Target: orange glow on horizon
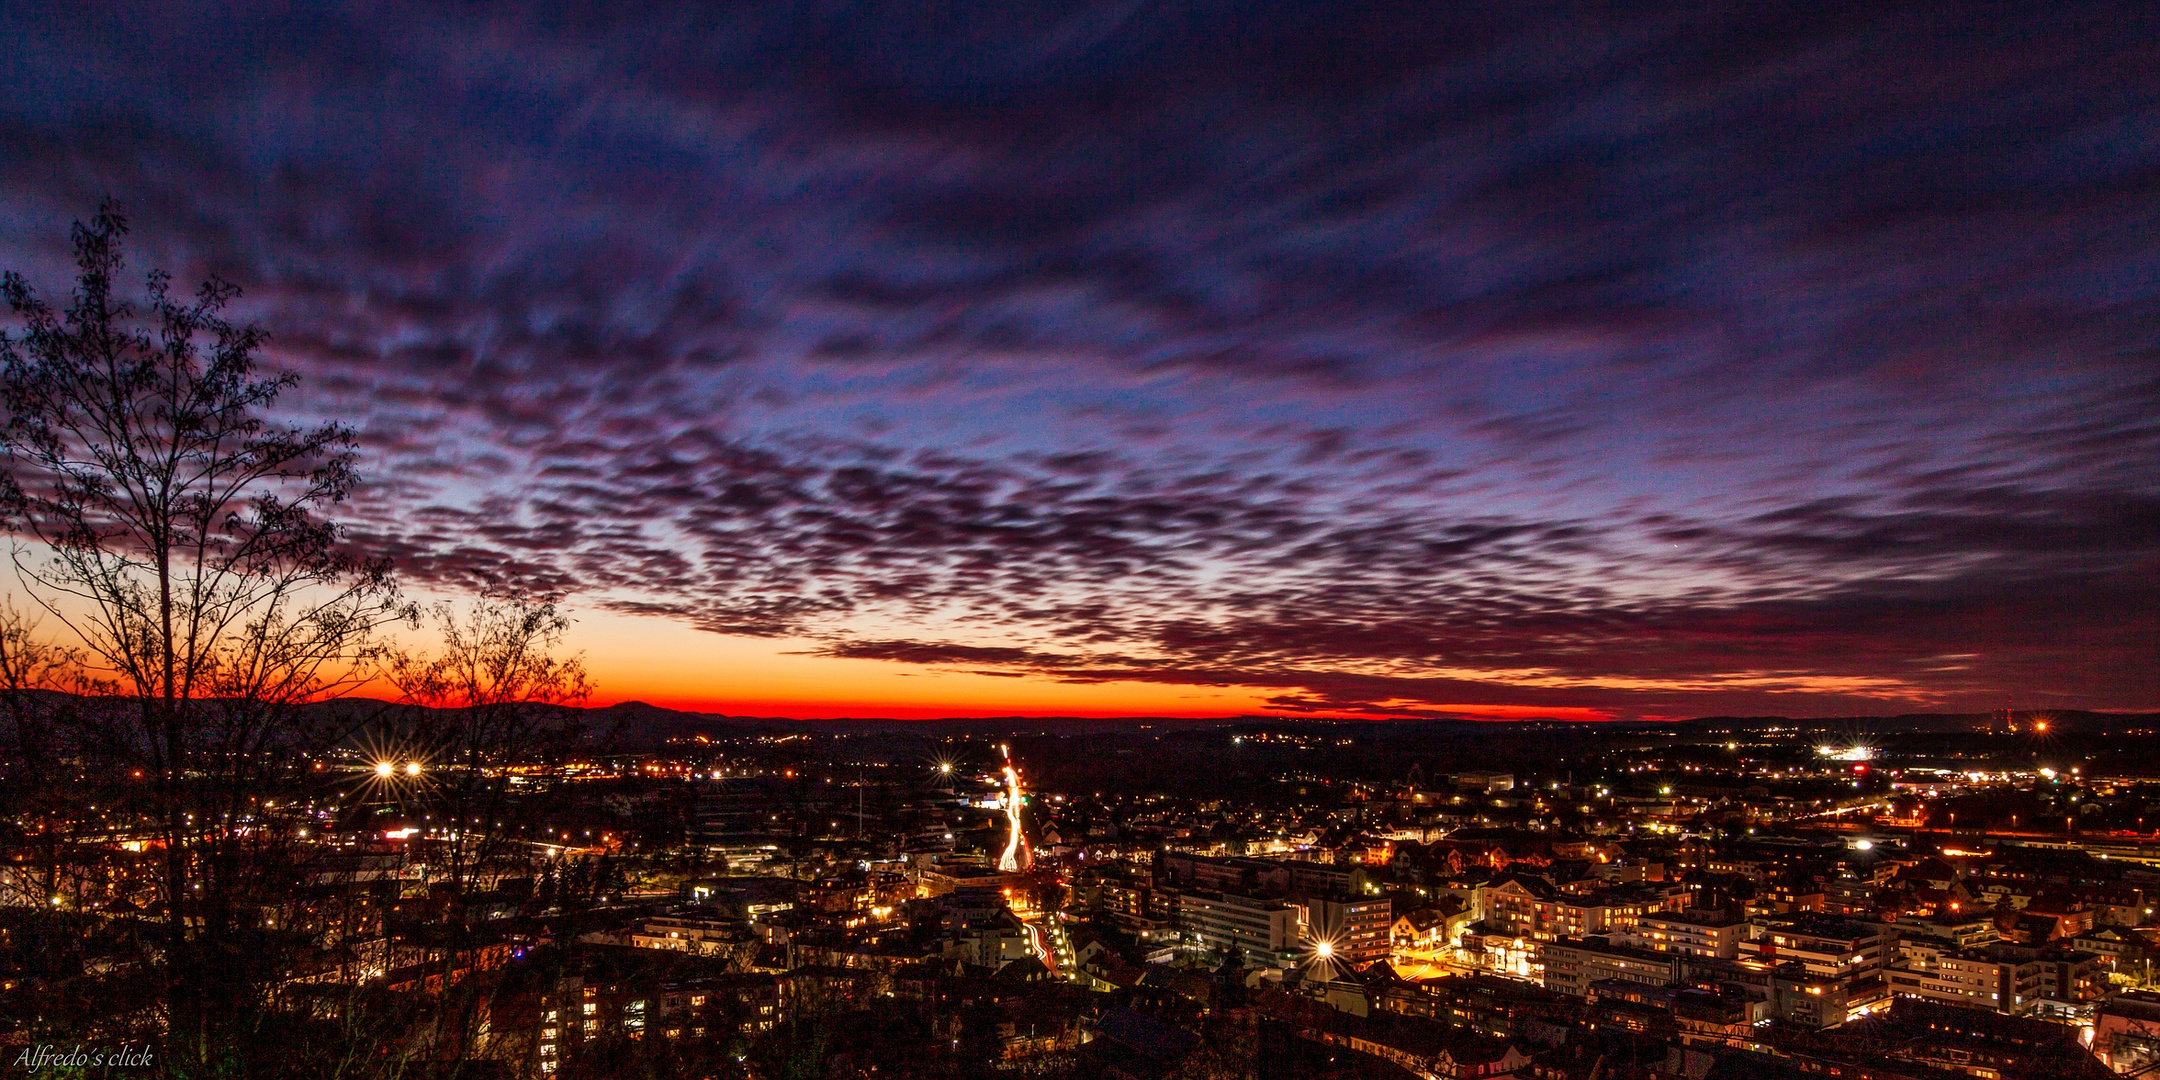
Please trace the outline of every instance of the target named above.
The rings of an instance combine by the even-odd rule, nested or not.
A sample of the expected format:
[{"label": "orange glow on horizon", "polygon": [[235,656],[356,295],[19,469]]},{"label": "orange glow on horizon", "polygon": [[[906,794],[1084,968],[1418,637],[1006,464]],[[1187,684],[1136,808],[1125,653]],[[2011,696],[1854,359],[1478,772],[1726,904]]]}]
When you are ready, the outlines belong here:
[{"label": "orange glow on horizon", "polygon": [[1615,719],[1616,715],[1610,710],[1587,707],[1563,707],[1452,704],[1428,706],[1423,710],[1434,714],[1453,715],[1468,719],[1491,720],[1556,720],[1590,722],[1601,722]]},{"label": "orange glow on horizon", "polygon": [[1150,708],[1144,700],[1124,708],[1078,708],[1050,709],[988,704],[919,704],[897,705],[890,702],[806,699],[742,699],[722,697],[671,697],[659,694],[597,693],[589,704],[597,706],[636,702],[684,712],[710,713],[741,717],[813,720],[826,719],[878,719],[917,720],[991,718],[1022,716],[1054,716],[1089,719],[1130,718],[1202,719],[1248,715],[1296,715],[1258,705],[1250,709],[1198,709]]},{"label": "orange glow on horizon", "polygon": [[[1269,704],[1285,692],[1281,687],[1176,684],[1138,681],[1079,682],[1049,675],[820,655],[816,640],[717,635],[665,617],[622,614],[573,602],[573,624],[563,651],[581,655],[594,689],[590,706],[638,702],[672,710],[744,717],[800,719],[920,719],[1049,716],[1095,719],[1122,718],[1202,719],[1259,716],[1371,720],[1442,717],[1492,721],[1545,720],[1592,722],[1616,719],[1612,710],[1589,707],[1387,702],[1375,709],[1287,709]],[[362,696],[395,698],[393,687],[374,683],[358,689]]]},{"label": "orange glow on horizon", "polygon": [[[636,702],[673,710],[747,717],[798,719],[874,719],[927,720],[1049,715],[1090,719],[1121,718],[1207,719],[1246,716],[1363,720],[1415,719],[1401,714],[1350,709],[1327,712],[1282,709],[1265,704],[1264,691],[1255,688],[1244,707],[1191,708],[1181,700],[1185,687],[1148,684],[1099,684],[1132,691],[1129,704],[1106,707],[1060,708],[1031,707],[1016,703],[895,704],[889,701],[804,698],[747,699],[722,696],[677,696],[633,693],[605,684],[589,704],[600,706]],[[1494,722],[1537,720],[1595,723],[1617,719],[1611,711],[1585,707],[1548,708],[1495,705],[1445,705],[1430,709],[1435,716]],[[1225,693],[1226,700],[1240,695]]]},{"label": "orange glow on horizon", "polygon": [[802,639],[720,636],[665,618],[622,614],[589,608],[577,611],[568,647],[583,654],[595,688],[593,706],[635,701],[680,711],[797,719],[879,718],[918,719],[1041,716],[1088,718],[1214,718],[1244,716],[1316,717],[1382,720],[1416,716],[1446,716],[1495,721],[1541,719],[1590,722],[1615,719],[1613,711],[1590,707],[1465,704],[1413,706],[1402,711],[1283,709],[1268,702],[1284,692],[1278,687],[1188,685],[1145,682],[1077,682],[1051,676],[981,670],[961,665],[930,665],[816,655],[821,643]]}]

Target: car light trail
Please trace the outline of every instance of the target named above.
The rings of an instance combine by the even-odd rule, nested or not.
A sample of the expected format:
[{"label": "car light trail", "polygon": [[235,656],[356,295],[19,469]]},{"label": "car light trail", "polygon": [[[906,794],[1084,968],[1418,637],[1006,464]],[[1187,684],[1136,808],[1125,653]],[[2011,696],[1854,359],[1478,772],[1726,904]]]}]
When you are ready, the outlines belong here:
[{"label": "car light trail", "polygon": [[1021,826],[1022,790],[1018,771],[1012,761],[1008,745],[1001,744],[1000,749],[1004,757],[1003,774],[1006,786],[1005,804],[1004,808],[1009,824],[1009,835],[998,865],[1000,872],[1019,872],[1026,869],[1029,861]]}]

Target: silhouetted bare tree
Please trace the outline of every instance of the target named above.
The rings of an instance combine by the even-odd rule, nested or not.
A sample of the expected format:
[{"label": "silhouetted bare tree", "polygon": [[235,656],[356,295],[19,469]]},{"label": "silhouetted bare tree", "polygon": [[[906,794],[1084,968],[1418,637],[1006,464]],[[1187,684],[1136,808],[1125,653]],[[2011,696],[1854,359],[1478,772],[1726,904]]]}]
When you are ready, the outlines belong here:
[{"label": "silhouetted bare tree", "polygon": [[438,872],[430,876],[461,892],[474,886],[478,875],[509,860],[522,864],[532,847],[514,834],[520,822],[511,800],[518,786],[537,793],[554,782],[565,756],[578,746],[583,732],[566,706],[580,704],[591,692],[580,658],[557,655],[570,621],[555,601],[507,589],[490,591],[462,609],[443,603],[429,612],[441,642],[433,653],[400,653],[390,665],[390,675],[407,703],[419,706],[404,737],[428,764],[426,782],[414,785],[412,800],[446,822],[446,834],[430,847]]},{"label": "silhouetted bare tree", "polygon": [[174,297],[162,272],[147,275],[147,305],[139,308],[115,291],[127,221],[111,203],[72,233],[79,280],[65,310],[56,310],[13,272],[0,285],[19,327],[0,338],[1,504],[17,539],[13,562],[31,600],[71,636],[85,666],[111,692],[84,722],[82,747],[103,767],[142,775],[140,794],[158,850],[159,986],[168,1061],[210,1072],[256,1014],[272,976],[258,912],[286,886],[297,807],[269,805],[276,780],[340,735],[301,706],[361,684],[380,658],[376,629],[409,613],[397,597],[386,562],[351,554],[327,514],[355,484],[353,434],[340,424],[303,428],[274,423],[265,414],[295,377],[257,373],[263,331],[223,317],[239,290],[213,278],[189,300]]}]

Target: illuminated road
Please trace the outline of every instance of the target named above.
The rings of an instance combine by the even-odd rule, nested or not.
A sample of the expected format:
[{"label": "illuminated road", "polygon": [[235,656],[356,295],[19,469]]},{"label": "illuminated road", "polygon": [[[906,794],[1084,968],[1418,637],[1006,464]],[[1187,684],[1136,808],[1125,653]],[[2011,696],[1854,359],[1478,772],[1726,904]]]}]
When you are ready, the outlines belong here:
[{"label": "illuminated road", "polygon": [[997,865],[1001,872],[1012,873],[1027,870],[1028,859],[1021,825],[1022,791],[1019,773],[1011,758],[1009,746],[1001,744],[1000,749],[1004,757],[1003,774],[1006,784],[1005,811],[1009,825],[1008,841]]}]

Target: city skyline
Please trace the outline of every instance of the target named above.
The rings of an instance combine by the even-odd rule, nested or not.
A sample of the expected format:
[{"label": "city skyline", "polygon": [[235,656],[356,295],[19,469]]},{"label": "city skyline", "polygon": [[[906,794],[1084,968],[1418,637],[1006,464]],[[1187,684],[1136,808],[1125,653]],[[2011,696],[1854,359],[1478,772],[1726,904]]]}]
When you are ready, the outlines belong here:
[{"label": "city skyline", "polygon": [[280,407],[357,425],[364,483],[341,510],[359,548],[391,557],[414,596],[453,597],[506,580],[563,596],[597,690],[593,699],[767,716],[1240,715],[1613,719],[2048,709],[2160,709],[2160,297],[2154,9],[2102,3],[1993,14],[1959,6],[1771,7],[1634,17],[1366,6],[1097,6],[796,9],[260,13],[77,7],[0,15],[13,63],[0,73],[0,261],[55,297],[67,287],[66,226],[112,196],[131,212],[130,273],[220,274],[246,290],[235,311],[271,332],[264,360],[303,377]]}]

